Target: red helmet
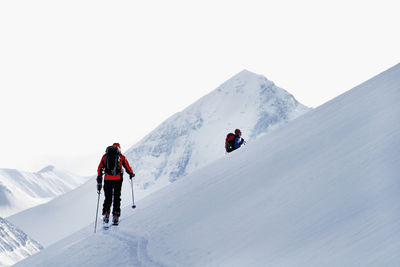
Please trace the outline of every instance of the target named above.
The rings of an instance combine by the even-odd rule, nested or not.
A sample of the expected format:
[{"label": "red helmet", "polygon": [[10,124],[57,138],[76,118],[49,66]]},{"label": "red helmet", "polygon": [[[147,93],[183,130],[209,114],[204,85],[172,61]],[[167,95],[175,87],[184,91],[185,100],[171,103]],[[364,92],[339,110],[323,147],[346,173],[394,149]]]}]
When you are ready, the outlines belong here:
[{"label": "red helmet", "polygon": [[119,153],[121,153],[121,148],[119,143],[115,143],[112,145],[118,147]]},{"label": "red helmet", "polygon": [[118,143],[114,143],[113,146],[115,146],[119,148],[120,148],[120,144]]},{"label": "red helmet", "polygon": [[241,136],[241,132],[240,129],[236,129],[235,132],[235,134]]}]

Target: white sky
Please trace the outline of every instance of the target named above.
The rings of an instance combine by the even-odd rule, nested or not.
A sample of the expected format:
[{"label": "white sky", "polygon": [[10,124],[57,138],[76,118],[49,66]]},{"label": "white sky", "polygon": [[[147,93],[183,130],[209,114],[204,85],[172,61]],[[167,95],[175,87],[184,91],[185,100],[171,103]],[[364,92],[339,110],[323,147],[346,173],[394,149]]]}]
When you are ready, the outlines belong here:
[{"label": "white sky", "polygon": [[340,1],[250,1],[204,1],[100,1],[74,0],[0,1],[0,79],[1,103],[0,168],[14,168],[35,172],[49,163],[85,175],[95,174],[98,162],[106,146],[114,142],[120,142],[124,151],[167,118],[200,98],[243,69],[262,74],[291,93],[304,105],[316,107],[400,62],[399,1]]}]

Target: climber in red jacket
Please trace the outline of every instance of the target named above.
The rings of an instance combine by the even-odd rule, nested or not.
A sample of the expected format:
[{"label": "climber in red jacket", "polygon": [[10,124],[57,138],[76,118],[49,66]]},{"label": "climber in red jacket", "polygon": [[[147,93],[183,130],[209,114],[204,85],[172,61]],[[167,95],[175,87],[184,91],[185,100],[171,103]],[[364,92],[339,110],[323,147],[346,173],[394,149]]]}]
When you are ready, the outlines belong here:
[{"label": "climber in red jacket", "polygon": [[120,214],[121,190],[123,178],[123,172],[122,167],[124,167],[129,176],[131,180],[135,175],[125,156],[121,152],[120,143],[115,143],[111,146],[107,147],[106,153],[103,156],[98,167],[97,186],[98,193],[101,191],[102,183],[103,172],[105,173],[104,182],[104,190],[105,198],[103,206],[103,219],[104,223],[108,223],[109,219],[111,205],[113,201],[113,223],[117,225]]}]

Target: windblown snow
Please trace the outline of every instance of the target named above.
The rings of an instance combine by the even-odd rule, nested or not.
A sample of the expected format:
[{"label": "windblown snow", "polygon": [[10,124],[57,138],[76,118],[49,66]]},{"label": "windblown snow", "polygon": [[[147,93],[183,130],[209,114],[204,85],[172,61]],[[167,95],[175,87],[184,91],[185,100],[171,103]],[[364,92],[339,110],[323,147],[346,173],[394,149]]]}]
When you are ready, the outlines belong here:
[{"label": "windblown snow", "polygon": [[[124,208],[120,226],[93,234],[93,224],[21,262],[17,266],[225,266],[400,266],[400,233],[399,229],[400,207],[400,64],[291,122],[285,126],[253,140],[244,147],[186,175],[186,177],[139,201],[137,209]],[[243,127],[249,136],[257,134],[255,129]],[[160,160],[160,166],[169,166],[164,161]],[[207,144],[209,137],[201,140]]]}]

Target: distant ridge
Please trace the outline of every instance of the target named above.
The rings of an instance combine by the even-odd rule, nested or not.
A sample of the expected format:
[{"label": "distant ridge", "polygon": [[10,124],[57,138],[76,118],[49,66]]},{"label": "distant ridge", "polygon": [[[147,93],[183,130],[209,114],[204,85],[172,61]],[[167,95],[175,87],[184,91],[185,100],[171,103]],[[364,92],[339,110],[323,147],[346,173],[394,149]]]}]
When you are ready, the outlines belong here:
[{"label": "distant ridge", "polygon": [[0,169],[0,213],[2,217],[7,217],[31,207],[47,202],[53,198],[69,191],[84,183],[88,178],[75,175],[64,170],[60,170],[52,166],[48,166],[35,173],[21,171],[14,169]]}]

